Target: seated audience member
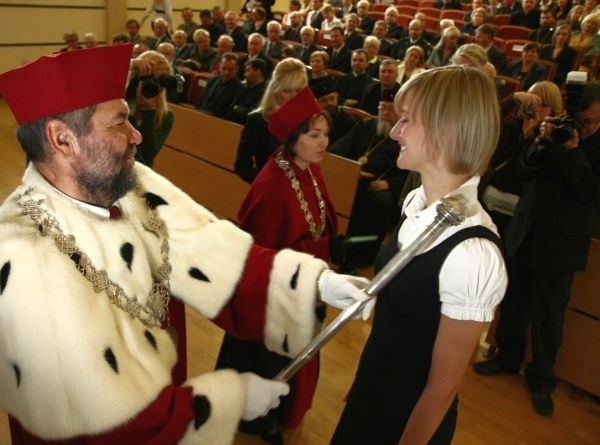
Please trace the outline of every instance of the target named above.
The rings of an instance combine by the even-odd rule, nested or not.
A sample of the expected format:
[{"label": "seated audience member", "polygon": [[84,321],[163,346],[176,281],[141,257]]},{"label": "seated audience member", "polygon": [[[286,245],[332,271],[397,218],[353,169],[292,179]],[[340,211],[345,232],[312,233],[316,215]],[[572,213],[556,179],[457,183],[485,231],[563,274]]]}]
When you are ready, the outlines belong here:
[{"label": "seated audience member", "polygon": [[234,45],[232,50],[238,52],[247,52],[247,37],[245,32],[243,28],[238,25],[238,14],[233,11],[227,11],[224,18],[225,24],[225,34],[230,36],[233,39]]},{"label": "seated audience member", "polygon": [[[228,34],[224,34],[219,37],[217,44],[217,60],[212,69],[211,73],[215,75],[219,73],[220,65],[222,61],[222,57],[224,54],[233,52],[234,42],[232,38]],[[242,67],[239,68],[242,69]]]},{"label": "seated audience member", "polygon": [[566,21],[566,23],[570,24],[572,29],[572,33],[576,33],[581,31],[581,24],[584,14],[585,9],[583,5],[577,4],[572,7],[569,12]]},{"label": "seated audience member", "polygon": [[372,35],[378,38],[380,42],[379,54],[382,55],[390,56],[390,53],[393,46],[393,41],[386,37],[387,31],[387,26],[383,20],[379,20],[375,22]]},{"label": "seated audience member", "polygon": [[464,24],[460,31],[463,33],[472,36],[475,34],[475,30],[480,26],[486,22],[488,18],[485,8],[481,7],[472,11],[470,15],[472,19],[468,23]]},{"label": "seated audience member", "polygon": [[246,182],[251,183],[268,159],[278,146],[277,138],[269,132],[267,124],[268,116],[277,109],[291,97],[308,85],[307,76],[305,64],[296,59],[288,58],[279,62],[274,69],[258,108],[249,114],[241,134],[234,168],[237,175]]},{"label": "seated audience member", "polygon": [[357,14],[360,20],[359,23],[359,29],[366,35],[372,34],[372,30],[375,22],[375,18],[369,15],[370,4],[368,0],[360,0],[357,4]]},{"label": "seated audience member", "polygon": [[262,35],[263,37],[267,37],[267,17],[265,9],[261,7],[253,7],[251,13],[250,20],[247,24],[246,34],[258,33]]},{"label": "seated audience member", "polygon": [[186,41],[189,43],[193,43],[193,34],[195,30],[199,27],[199,24],[193,20],[194,14],[193,10],[189,7],[184,7],[181,12],[182,23],[178,25],[177,30],[181,30],[185,33],[186,37]]},{"label": "seated audience member", "polygon": [[281,51],[281,56],[280,54],[281,60],[282,60],[286,58],[298,58],[298,54],[294,46],[285,44]]},{"label": "seated audience member", "polygon": [[522,9],[521,2],[520,2],[516,0],[502,0],[502,5],[498,10],[497,14],[507,14],[511,15],[515,12],[521,9]]},{"label": "seated audience member", "polygon": [[174,48],[173,57],[173,65],[178,65],[180,61],[189,58],[192,47],[188,43],[188,38],[186,33],[183,29],[179,29],[174,32],[173,37],[172,43]]},{"label": "seated audience member", "polygon": [[301,37],[300,35],[302,27],[302,15],[299,11],[294,11],[289,14],[289,26],[285,27],[284,31],[282,35],[282,39],[292,41],[301,42]]},{"label": "seated audience member", "polygon": [[[433,45],[439,41],[440,34],[426,29],[426,23],[427,15],[421,11],[417,11],[414,15],[413,19],[421,21],[422,27],[421,37],[426,41]],[[446,27],[451,26],[455,26],[454,21],[450,19],[444,19],[439,21],[439,33],[441,33]],[[404,37],[410,34],[406,28]]]},{"label": "seated audience member", "polygon": [[441,9],[462,10],[462,4],[460,0],[436,0],[435,4],[434,2],[434,7]]},{"label": "seated audience member", "polygon": [[354,0],[342,0],[342,4],[341,7],[338,7],[338,17],[343,20],[350,14],[356,14],[357,10]]},{"label": "seated audience member", "polygon": [[181,67],[182,66],[193,71],[202,72],[210,72],[217,60],[217,51],[210,46],[210,36],[208,31],[202,28],[198,28],[194,33],[194,40],[195,44],[192,47],[187,58],[181,59],[177,65]]},{"label": "seated audience member", "polygon": [[277,20],[273,20],[267,23],[267,38],[264,45],[263,52],[264,55],[269,58],[278,60],[281,59],[281,52],[285,45],[281,40],[281,25]]},{"label": "seated audience member", "polygon": [[494,39],[495,31],[494,27],[488,24],[482,24],[475,30],[474,42],[482,47],[485,51],[489,62],[492,63],[498,72],[502,72],[506,61],[506,53],[500,48],[494,44]]},{"label": "seated audience member", "polygon": [[337,25],[341,26],[342,24],[339,18],[336,18],[333,6],[330,4],[326,4],[322,7],[321,12],[323,15],[323,20],[320,25],[320,31],[326,31],[330,30],[333,26]]},{"label": "seated audience member", "polygon": [[204,10],[200,11],[200,22],[201,20],[200,28],[205,29],[209,34],[210,42],[210,46],[215,46],[219,36],[225,33],[225,29],[215,21],[210,10]]},{"label": "seated audience member", "polygon": [[140,33],[141,24],[135,19],[129,19],[126,23],[126,27],[128,35],[129,41],[134,44],[138,43],[142,43],[146,40]]},{"label": "seated audience member", "polygon": [[548,8],[541,9],[540,18],[540,26],[536,29],[530,32],[526,40],[534,41],[543,45],[551,43],[556,24],[556,20],[552,9]]},{"label": "seated audience member", "polygon": [[[136,160],[152,168],[154,160],[163,146],[172,128],[174,120],[173,114],[168,107],[166,90],[154,84],[154,88],[147,88],[148,79],[137,77],[132,79],[127,89],[127,98],[135,102],[129,120],[142,136],[142,142],[138,144],[135,156]],[[138,59],[152,62],[152,76],[157,77],[173,74],[171,66],[167,59],[156,51],[150,50],[141,54]]]},{"label": "seated audience member", "polygon": [[410,35],[399,40],[391,49],[390,56],[400,61],[404,60],[406,50],[411,46],[416,45],[422,48],[426,59],[428,58],[432,48],[431,44],[426,40],[423,37],[424,24],[419,19],[413,19],[409,25],[408,34]]},{"label": "seated audience member", "polygon": [[64,48],[60,49],[60,52],[64,52],[76,50],[83,48],[79,44],[79,38],[77,33],[70,31],[63,34],[63,40],[66,45]]},{"label": "seated audience member", "polygon": [[99,46],[99,44],[97,40],[97,36],[93,33],[89,32],[84,35],[84,47],[87,48],[94,48],[98,46]]},{"label": "seated audience member", "polygon": [[232,53],[225,53],[222,57],[220,65],[219,74],[210,78],[207,83],[197,108],[201,112],[219,117],[224,118],[234,100],[242,90],[242,85],[240,80],[237,75],[239,70],[237,56]]},{"label": "seated audience member", "polygon": [[569,12],[573,5],[573,0],[557,0],[555,7],[553,11],[557,23],[562,23],[567,21],[567,17]]},{"label": "seated audience member", "polygon": [[385,36],[388,38],[397,40],[403,37],[405,32],[403,26],[399,25],[397,21],[398,19],[398,11],[395,6],[390,6],[385,10],[384,17],[384,21],[387,27],[387,32]]},{"label": "seated audience member", "polygon": [[[472,0],[467,8],[467,12],[463,15],[463,19],[462,17],[463,22],[467,23],[471,22],[472,17],[472,13],[475,9],[480,8],[484,8],[487,16],[489,13],[488,9],[486,7],[486,2],[483,1],[485,0]],[[485,21],[489,20],[489,16],[487,20]]]},{"label": "seated audience member", "polygon": [[211,11],[214,22],[222,28],[225,28],[225,18],[224,20],[225,13],[222,8],[221,6],[217,5],[213,7]]},{"label": "seated audience member", "polygon": [[130,42],[128,37],[124,34],[121,33],[114,35],[112,39],[112,43],[113,45],[120,44],[125,44]]},{"label": "seated audience member", "polygon": [[324,4],[323,0],[310,0],[310,6],[309,10],[305,14],[305,21],[304,23],[308,26],[310,26],[316,30],[320,30],[322,21],[324,20],[324,16],[322,10]]},{"label": "seated audience member", "polygon": [[598,32],[600,29],[600,12],[585,16],[581,22],[581,29],[578,33],[573,33],[568,45],[579,51],[584,51],[584,63],[586,58],[592,58],[600,52],[600,47],[596,47],[600,42]]},{"label": "seated audience member", "polygon": [[433,49],[426,63],[431,66],[437,67],[444,66],[451,64],[451,60],[458,47],[458,41],[461,35],[461,33],[459,29],[455,27],[449,27],[444,30],[438,43]]},{"label": "seated audience member", "polygon": [[310,65],[311,69],[308,72],[308,79],[309,85],[315,94],[317,91],[321,91],[320,86],[325,85],[325,90],[332,91],[335,80],[327,71],[329,60],[329,56],[326,51],[319,50],[312,53],[310,59]]},{"label": "seated audience member", "polygon": [[[292,25],[292,15],[295,14],[300,17],[300,21],[302,21],[302,14],[301,10],[302,6],[300,0],[291,0],[288,4],[288,9],[281,19],[282,28],[286,29]],[[299,27],[302,26],[300,22]]]},{"label": "seated audience member", "polygon": [[357,107],[373,115],[377,115],[380,102],[392,100],[399,89],[401,85],[397,82],[398,74],[398,63],[393,59],[385,59],[380,62],[378,73],[378,82],[373,82],[366,86]]},{"label": "seated audience member", "polygon": [[357,49],[363,47],[364,35],[359,30],[358,26],[359,22],[359,17],[355,14],[351,14],[346,18],[345,27],[345,32],[344,41],[346,46],[351,50]]},{"label": "seated audience member", "polygon": [[[273,69],[273,63],[269,57],[265,56],[263,51],[265,43],[266,38],[261,34],[257,33],[253,33],[248,36],[247,43],[247,54],[239,59],[239,66],[241,67],[245,66],[246,62],[251,59],[258,58],[262,59],[265,63],[267,68],[267,78],[269,77]],[[243,70],[240,69],[240,72],[238,73],[238,77],[243,78]]]},{"label": "seated audience member", "polygon": [[149,50],[149,48],[145,43],[141,42],[142,43],[138,43],[134,44],[132,51],[132,57],[135,58],[139,57],[142,53]]},{"label": "seated audience member", "polygon": [[331,46],[326,49],[330,57],[329,67],[330,69],[346,73],[350,72],[351,66],[351,52],[345,44],[343,31],[342,27],[336,26],[330,30]]},{"label": "seated audience member", "polygon": [[482,71],[491,78],[495,85],[499,100],[505,96],[504,92],[505,86],[503,82],[496,77],[496,71],[494,66],[488,61],[485,50],[479,44],[466,44],[460,46],[457,50],[453,58],[453,64],[467,66],[476,68]]},{"label": "seated audience member", "polygon": [[352,52],[351,65],[351,72],[337,79],[334,85],[334,89],[339,93],[339,100],[342,105],[356,107],[366,86],[373,82],[373,79],[367,74],[366,69],[368,65],[367,54],[364,49],[357,49]]},{"label": "seated audience member", "polygon": [[173,62],[174,58],[174,46],[172,43],[166,42],[162,42],[164,43],[159,44],[156,50],[156,51],[164,56],[172,67]]},{"label": "seated audience member", "polygon": [[338,93],[334,91],[331,84],[322,83],[315,87],[310,87],[322,110],[327,111],[331,119],[331,126],[329,134],[329,144],[332,144],[352,130],[356,122],[354,118],[340,106],[338,102]]},{"label": "seated audience member", "polygon": [[573,66],[578,55],[577,51],[568,45],[571,34],[570,24],[561,24],[556,27],[552,36],[552,44],[543,46],[540,55],[541,59],[547,60],[557,64],[555,76],[552,80],[560,87],[565,83],[568,72],[573,70]]},{"label": "seated audience member", "polygon": [[424,64],[424,59],[425,53],[422,47],[417,45],[414,45],[409,47],[406,51],[404,59],[398,66],[398,73],[397,82],[401,85],[410,78],[424,71],[425,71]]},{"label": "seated audience member", "polygon": [[377,78],[379,71],[380,60],[378,56],[380,47],[380,42],[378,38],[374,36],[366,36],[364,43],[364,49],[367,53],[368,65],[366,70],[368,75],[373,78]]},{"label": "seated audience member", "polygon": [[[260,1],[252,0],[244,0],[243,5],[241,10],[242,14],[245,14],[246,18],[253,15],[254,10],[257,8],[261,9],[260,13],[263,21],[265,22],[273,18],[272,7],[276,0],[264,0]],[[257,19],[254,16],[252,19],[253,20]]]},{"label": "seated audience member", "polygon": [[540,10],[536,6],[536,0],[522,0],[521,2],[522,8],[512,13],[509,21],[509,25],[526,27],[532,29],[537,29],[540,25]]},{"label": "seated audience member", "polygon": [[163,18],[159,17],[151,22],[151,27],[153,32],[153,36],[148,38],[147,41],[148,47],[152,50],[156,50],[159,44],[165,42],[171,42],[171,39],[168,33],[168,22]]},{"label": "seated audience member", "polygon": [[160,18],[166,21],[167,25],[167,32],[169,33],[173,32],[172,5],[170,0],[150,0],[149,4],[140,20],[140,26],[143,26],[147,19],[150,18],[152,23],[155,19]]},{"label": "seated audience member", "polygon": [[247,116],[252,110],[256,109],[264,93],[266,86],[267,69],[264,60],[257,58],[247,60],[244,70],[244,82],[242,90],[234,99],[232,104],[225,117],[228,120],[239,123],[243,125],[246,123]]},{"label": "seated audience member", "polygon": [[305,65],[309,65],[310,57],[312,53],[320,49],[314,42],[315,38],[315,31],[312,27],[308,26],[303,26],[300,31],[301,45],[297,50],[298,59],[302,61]]},{"label": "seated audience member", "polygon": [[538,62],[541,50],[541,46],[535,42],[528,42],[523,46],[523,50],[521,58],[507,62],[503,72],[504,75],[520,81],[524,90],[529,89],[534,83],[545,79],[547,74],[547,68]]},{"label": "seated audience member", "polygon": [[388,102],[380,102],[378,116],[371,119],[358,121],[352,131],[330,146],[328,150],[332,153],[355,160],[362,164],[361,178],[356,194],[347,232],[347,236],[358,236],[377,235],[377,242],[356,244],[352,248],[351,255],[354,265],[368,265],[372,263],[389,226],[396,217],[398,199],[407,173],[396,166],[400,148],[398,142],[390,139],[390,131],[399,120],[390,97]]}]

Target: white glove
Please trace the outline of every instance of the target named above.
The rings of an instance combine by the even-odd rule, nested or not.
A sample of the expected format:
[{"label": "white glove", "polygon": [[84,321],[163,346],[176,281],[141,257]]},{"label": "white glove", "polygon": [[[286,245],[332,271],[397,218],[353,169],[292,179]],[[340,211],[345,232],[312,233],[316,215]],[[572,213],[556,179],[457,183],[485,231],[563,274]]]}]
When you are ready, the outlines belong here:
[{"label": "white glove", "polygon": [[[332,306],[342,310],[352,305],[357,301],[364,301],[370,297],[361,290],[368,288],[369,282],[366,278],[349,275],[338,274],[330,270],[325,270],[320,276],[318,281],[321,298],[322,301]],[[364,321],[369,318],[375,303],[375,298],[371,298],[362,310],[361,317]]]},{"label": "white glove", "polygon": [[249,421],[265,415],[272,409],[278,407],[280,403],[280,397],[289,394],[289,387],[288,383],[265,379],[253,373],[247,372],[239,375],[245,387],[246,395],[245,405],[241,416],[242,420]]}]

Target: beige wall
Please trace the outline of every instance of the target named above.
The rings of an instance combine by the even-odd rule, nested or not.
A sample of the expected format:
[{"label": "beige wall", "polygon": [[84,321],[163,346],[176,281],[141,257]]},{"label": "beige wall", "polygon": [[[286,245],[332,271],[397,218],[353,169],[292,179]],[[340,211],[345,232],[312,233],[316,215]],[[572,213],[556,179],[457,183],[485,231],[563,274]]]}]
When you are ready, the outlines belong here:
[{"label": "beige wall", "polygon": [[[113,36],[118,33],[125,33],[125,21],[130,18],[140,19],[150,0],[36,0],[34,7],[31,0],[13,0],[5,6],[0,5],[0,14],[3,24],[0,28],[0,73],[35,59],[42,55],[57,51],[63,47],[62,35],[66,31],[76,31],[81,39],[86,32],[94,32],[100,41],[111,41]],[[240,10],[243,0],[173,0],[173,19],[176,27],[181,22],[180,9],[190,5],[194,10],[209,9],[217,5],[227,9]],[[141,31],[144,35],[150,34],[150,24],[146,23]],[[198,15],[195,21],[199,21]]]}]

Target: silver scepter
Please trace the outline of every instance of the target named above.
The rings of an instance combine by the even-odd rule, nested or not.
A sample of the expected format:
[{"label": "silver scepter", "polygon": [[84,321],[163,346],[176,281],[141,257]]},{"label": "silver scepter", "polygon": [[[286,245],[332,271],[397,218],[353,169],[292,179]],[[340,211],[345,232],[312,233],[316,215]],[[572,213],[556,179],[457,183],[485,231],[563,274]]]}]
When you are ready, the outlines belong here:
[{"label": "silver scepter", "polygon": [[357,301],[345,309],[304,348],[274,379],[281,381],[287,381],[306,363],[344,326],[358,314],[360,313],[370,299],[374,297],[401,270],[410,262],[415,255],[425,249],[433,243],[447,227],[460,224],[465,219],[466,199],[460,195],[450,197],[443,198],[436,208],[436,215],[434,219],[412,243],[394,255],[391,259],[377,274],[371,281],[369,285],[364,291],[369,298],[363,301]]}]

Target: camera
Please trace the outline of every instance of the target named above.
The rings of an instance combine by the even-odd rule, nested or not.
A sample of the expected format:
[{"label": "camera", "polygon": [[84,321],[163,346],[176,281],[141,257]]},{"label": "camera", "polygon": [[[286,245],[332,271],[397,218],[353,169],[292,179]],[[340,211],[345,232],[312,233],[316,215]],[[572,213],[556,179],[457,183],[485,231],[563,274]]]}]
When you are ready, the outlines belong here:
[{"label": "camera", "polygon": [[573,71],[568,73],[565,88],[565,108],[567,113],[565,117],[552,120],[551,123],[555,125],[551,134],[551,139],[554,144],[560,146],[569,140],[572,136],[574,130],[580,130],[581,126],[581,122],[574,117],[579,116],[580,108],[580,104],[581,96],[587,81],[587,73],[583,72]]},{"label": "camera", "polygon": [[153,76],[140,77],[141,89],[142,95],[147,98],[152,98],[158,95],[161,87],[167,89],[175,89],[177,93],[182,93],[184,88],[185,78],[179,74],[172,75],[168,74],[159,77]]},{"label": "camera", "polygon": [[550,136],[552,141],[555,145],[561,145],[568,141],[572,137],[574,129],[578,129],[577,121],[568,116],[561,118],[556,118],[550,121],[554,126],[554,127]]}]

